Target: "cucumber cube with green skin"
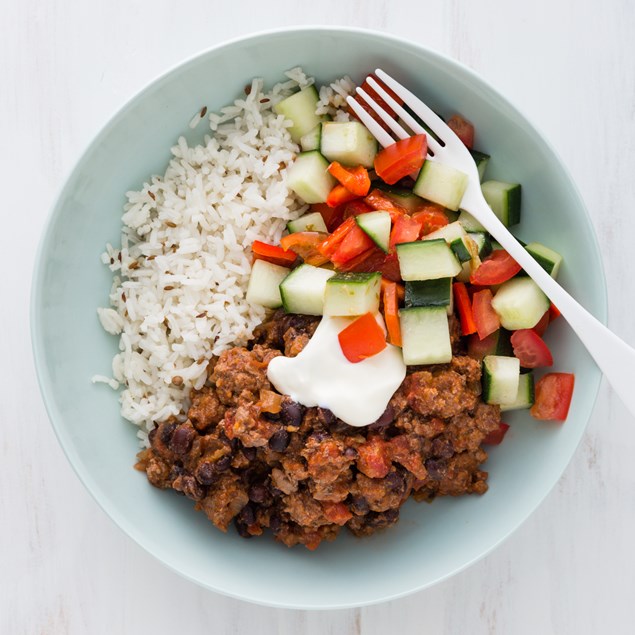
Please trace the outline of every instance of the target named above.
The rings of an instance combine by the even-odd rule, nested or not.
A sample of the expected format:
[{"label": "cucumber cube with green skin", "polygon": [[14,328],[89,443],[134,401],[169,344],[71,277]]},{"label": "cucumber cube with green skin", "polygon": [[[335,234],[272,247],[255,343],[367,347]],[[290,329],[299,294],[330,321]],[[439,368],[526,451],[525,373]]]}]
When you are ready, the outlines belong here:
[{"label": "cucumber cube with green skin", "polygon": [[292,165],[287,169],[287,186],[307,203],[312,204],[325,202],[330,192],[337,182],[327,170],[329,163],[317,150],[298,154]]},{"label": "cucumber cube with green skin", "polygon": [[455,221],[430,233],[423,238],[426,240],[441,238],[445,239],[452,249],[460,262],[466,262],[472,258],[472,252],[468,243],[469,237],[459,221]]},{"label": "cucumber cube with green skin", "polygon": [[319,150],[320,146],[321,138],[321,122],[317,126],[301,137],[300,141],[300,145],[303,152],[306,151]]},{"label": "cucumber cube with green skin", "polygon": [[478,250],[478,254],[479,258],[483,259],[490,255],[493,249],[491,240],[489,236],[486,232],[468,232],[468,236],[473,240],[476,245]]},{"label": "cucumber cube with green skin", "polygon": [[483,358],[483,396],[486,403],[491,404],[512,404],[517,398],[520,374],[520,363],[518,359],[514,357],[510,357],[491,355]]},{"label": "cucumber cube with green skin", "polygon": [[319,232],[328,233],[326,225],[322,216],[319,212],[312,212],[287,223],[287,228],[289,233],[306,232]]},{"label": "cucumber cube with green skin", "polygon": [[355,120],[350,122],[322,122],[322,127],[320,151],[329,161],[337,161],[345,166],[354,167],[361,165],[367,168],[373,168],[374,159],[378,149],[377,142],[365,126]]},{"label": "cucumber cube with green skin", "polygon": [[507,228],[520,222],[521,214],[521,185],[499,181],[492,180],[481,183],[481,190],[486,201],[496,215]]},{"label": "cucumber cube with green skin", "polygon": [[470,150],[470,154],[471,154],[474,160],[477,167],[478,172],[480,181],[482,182],[484,177],[485,172],[490,159],[490,155],[474,150]]},{"label": "cucumber cube with green skin", "polygon": [[563,259],[561,255],[553,250],[537,242],[533,242],[525,245],[525,248],[540,265],[555,279],[557,275]]},{"label": "cucumber cube with green skin", "polygon": [[277,308],[283,305],[279,287],[281,282],[289,275],[290,269],[258,259],[253,263],[250,277],[246,293],[246,298],[248,302],[270,308]]},{"label": "cucumber cube with green skin", "polygon": [[486,230],[476,219],[476,218],[464,210],[461,210],[459,214],[458,220],[464,228],[466,232],[486,232]]},{"label": "cucumber cube with green skin", "polygon": [[462,199],[468,184],[468,175],[454,167],[431,160],[426,160],[419,174],[413,190],[416,195],[454,211],[458,211]]},{"label": "cucumber cube with green skin", "polygon": [[373,186],[380,190],[397,204],[410,212],[415,212],[419,210],[424,202],[422,198],[414,194],[411,190],[401,187],[388,185],[379,180],[377,183],[373,183]]},{"label": "cucumber cube with green skin", "polygon": [[302,264],[291,272],[280,284],[280,293],[284,309],[288,313],[296,313],[308,315],[323,315],[326,284],[328,279],[335,275],[334,271],[306,264]]},{"label": "cucumber cube with green skin", "polygon": [[357,215],[356,218],[357,225],[371,238],[376,245],[386,253],[388,253],[391,228],[391,218],[389,212],[380,210]]},{"label": "cucumber cube with green skin", "polygon": [[339,273],[330,278],[326,284],[324,300],[324,315],[333,316],[355,316],[362,315],[368,312],[375,312],[379,310],[379,302],[381,282],[381,272],[371,273]]},{"label": "cucumber cube with green skin", "polygon": [[502,327],[482,340],[479,339],[477,335],[468,339],[468,355],[477,359],[481,360],[486,356],[492,355],[503,356],[513,356],[513,349],[511,343],[511,333]]},{"label": "cucumber cube with green skin", "polygon": [[292,139],[295,143],[299,143],[302,137],[316,127],[321,121],[321,117],[315,114],[316,107],[319,100],[319,95],[317,89],[312,85],[284,99],[273,106],[274,112],[293,122],[293,125],[288,129]]},{"label": "cucumber cube with green skin", "polygon": [[402,351],[405,365],[414,365],[448,363],[452,360],[452,351],[449,330],[448,316],[444,307],[411,307],[400,309],[399,316],[402,339]]},{"label": "cucumber cube with green skin", "polygon": [[452,278],[441,278],[437,279],[420,281],[407,281],[405,284],[405,307],[434,306],[446,307],[450,305],[452,300]]},{"label": "cucumber cube with green skin", "polygon": [[519,380],[518,390],[516,398],[512,403],[506,404],[501,404],[500,408],[502,412],[521,409],[528,409],[534,404],[535,398],[535,393],[534,376],[532,372],[521,374],[520,373]]},{"label": "cucumber cube with green skin", "polygon": [[515,277],[500,285],[492,301],[492,306],[499,317],[503,327],[510,330],[533,328],[549,308],[550,303],[547,297],[530,277]]},{"label": "cucumber cube with green skin", "polygon": [[439,239],[416,241],[408,243],[403,243],[396,245],[396,249],[400,267],[401,276],[404,281],[417,280],[426,280],[456,276],[461,270],[461,264],[450,247],[444,239]]}]

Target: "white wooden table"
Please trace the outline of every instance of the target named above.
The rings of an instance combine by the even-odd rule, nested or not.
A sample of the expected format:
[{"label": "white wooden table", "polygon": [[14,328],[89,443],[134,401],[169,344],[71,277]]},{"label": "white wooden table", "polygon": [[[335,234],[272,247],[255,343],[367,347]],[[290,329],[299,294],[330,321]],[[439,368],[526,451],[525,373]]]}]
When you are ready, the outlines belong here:
[{"label": "white wooden table", "polygon": [[313,635],[326,633],[597,634],[635,633],[635,468],[635,422],[604,384],[583,442],[559,484],[533,517],[497,551],[453,579],[406,599],[359,610],[327,612],[286,611],[254,606],[204,591],[162,567],[113,525],[78,482],[56,441],[39,396],[30,350],[28,304],[31,268],[39,234],[55,194],[79,154],[105,120],[142,85],[179,60],[224,39],[254,31],[286,25],[320,23],[368,27],[403,36],[449,54],[476,70],[515,103],[546,133],[572,173],[590,210],[603,252],[608,280],[611,328],[634,344],[635,283],[632,278],[635,184],[635,6],[631,0],[537,0],[515,4],[506,0],[324,1],[318,4],[287,0],[243,0],[239,4],[204,0],[109,0],[0,0],[0,182],[3,194],[0,257],[2,265],[0,440],[0,634],[239,633]]}]

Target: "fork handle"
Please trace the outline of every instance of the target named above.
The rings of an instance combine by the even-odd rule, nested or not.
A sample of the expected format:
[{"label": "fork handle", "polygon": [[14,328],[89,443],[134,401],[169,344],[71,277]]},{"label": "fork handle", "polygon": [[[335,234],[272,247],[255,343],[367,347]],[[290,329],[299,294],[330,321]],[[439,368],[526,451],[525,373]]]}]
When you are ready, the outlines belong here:
[{"label": "fork handle", "polygon": [[584,308],[547,273],[513,236],[498,218],[491,211],[484,200],[476,199],[467,209],[483,224],[488,231],[528,274],[555,305],[583,343],[611,385],[631,414],[635,415],[635,388],[633,380],[633,371],[635,367],[635,350],[618,337]]}]

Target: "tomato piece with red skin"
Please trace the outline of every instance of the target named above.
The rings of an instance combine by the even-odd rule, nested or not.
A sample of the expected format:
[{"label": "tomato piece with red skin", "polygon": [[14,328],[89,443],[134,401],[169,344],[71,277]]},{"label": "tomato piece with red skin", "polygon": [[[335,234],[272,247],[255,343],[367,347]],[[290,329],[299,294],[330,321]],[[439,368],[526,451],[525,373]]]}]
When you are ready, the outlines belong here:
[{"label": "tomato piece with red skin", "polygon": [[393,252],[396,245],[398,244],[416,241],[418,239],[421,229],[420,223],[407,215],[400,215],[394,221],[390,235],[389,244],[389,251]]},{"label": "tomato piece with red skin", "polygon": [[323,242],[319,247],[319,251],[324,255],[330,258],[337,249],[351,229],[356,226],[355,218],[349,218],[343,222],[336,228],[333,231]]},{"label": "tomato piece with red skin", "polygon": [[345,262],[337,265],[337,270],[343,272],[365,273],[372,272],[382,271],[386,255],[383,251],[375,246],[374,246]]},{"label": "tomato piece with red skin", "polygon": [[521,329],[513,332],[511,336],[511,342],[514,354],[519,359],[521,367],[530,368],[548,367],[553,365],[553,357],[548,347],[541,337],[532,329]]},{"label": "tomato piece with red skin", "polygon": [[375,210],[371,207],[361,199],[356,199],[347,203],[342,207],[344,207],[343,218],[346,219],[352,216],[357,216],[374,211]]},{"label": "tomato piece with red skin", "polygon": [[337,266],[345,263],[366,251],[374,246],[373,240],[355,223],[353,227],[348,232],[331,257],[331,261]]},{"label": "tomato piece with red skin", "polygon": [[507,432],[510,427],[507,423],[502,422],[499,424],[499,428],[491,432],[483,439],[482,443],[489,445],[499,445],[502,441]]},{"label": "tomato piece with red skin", "polygon": [[571,404],[575,381],[575,376],[571,373],[548,373],[539,380],[535,386],[535,403],[530,409],[530,414],[535,418],[541,420],[565,421]]},{"label": "tomato piece with red skin", "polygon": [[328,231],[332,232],[341,224],[344,219],[345,206],[330,207],[325,203],[311,204],[311,211],[320,213],[324,221]]},{"label": "tomato piece with red skin", "polygon": [[561,316],[561,313],[556,306],[552,303],[551,302],[549,309],[549,321],[552,322],[556,319]]},{"label": "tomato piece with red skin", "polygon": [[427,202],[411,216],[415,220],[421,225],[420,238],[429,234],[449,224],[449,221],[443,207],[439,206],[435,204]]},{"label": "tomato piece with red skin", "polygon": [[499,249],[493,251],[470,276],[470,282],[475,285],[486,286],[500,284],[512,278],[521,270],[521,266],[503,249]]},{"label": "tomato piece with red skin", "polygon": [[448,127],[455,133],[468,149],[472,149],[474,142],[474,134],[475,132],[473,124],[456,113],[447,122]]},{"label": "tomato piece with red skin", "polygon": [[500,318],[493,308],[492,305],[493,294],[489,288],[475,292],[472,298],[472,310],[474,321],[479,338],[483,339],[495,332],[501,327]]},{"label": "tomato piece with red skin", "polygon": [[399,205],[392,199],[378,189],[374,189],[364,198],[364,202],[374,210],[388,211],[390,213],[392,222],[394,222],[400,215],[404,215],[408,212],[405,208]]},{"label": "tomato piece with red skin", "polygon": [[421,169],[426,157],[427,149],[427,138],[424,133],[399,140],[380,151],[374,159],[374,167],[377,174],[385,183],[392,185],[409,175]]},{"label": "tomato piece with red skin", "polygon": [[384,261],[380,269],[382,275],[388,279],[397,282],[402,282],[398,257],[396,253],[390,253],[384,257]]},{"label": "tomato piece with red skin", "polygon": [[539,321],[533,328],[533,329],[538,335],[542,337],[546,331],[550,321],[550,315],[548,309]]}]

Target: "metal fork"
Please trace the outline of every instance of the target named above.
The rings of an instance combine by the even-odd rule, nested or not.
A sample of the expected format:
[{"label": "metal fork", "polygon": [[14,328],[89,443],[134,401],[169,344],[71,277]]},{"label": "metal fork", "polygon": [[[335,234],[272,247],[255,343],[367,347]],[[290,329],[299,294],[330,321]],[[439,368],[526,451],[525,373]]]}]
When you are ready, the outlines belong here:
[{"label": "metal fork", "polygon": [[[482,195],[477,167],[471,155],[464,144],[439,116],[412,93],[383,71],[377,68],[376,74],[428,127],[438,139],[434,138],[394,99],[370,76],[366,81],[415,134],[427,134],[428,158],[453,167],[468,175],[469,181],[460,207],[475,217],[528,274],[558,308],[563,316],[574,330],[629,411],[635,415],[635,387],[634,383],[635,351],[587,311],[545,271],[511,234],[491,209]],[[347,102],[383,147],[394,144],[395,139],[380,126],[351,96]],[[357,93],[381,118],[399,140],[411,135],[361,88],[357,88]]]}]

